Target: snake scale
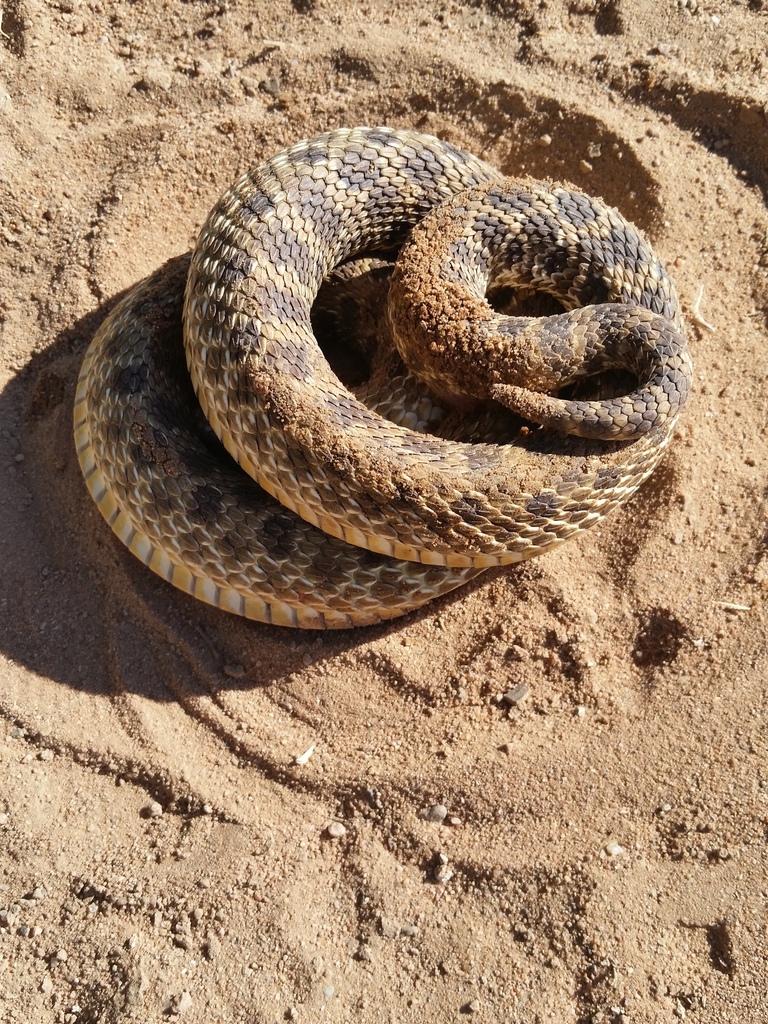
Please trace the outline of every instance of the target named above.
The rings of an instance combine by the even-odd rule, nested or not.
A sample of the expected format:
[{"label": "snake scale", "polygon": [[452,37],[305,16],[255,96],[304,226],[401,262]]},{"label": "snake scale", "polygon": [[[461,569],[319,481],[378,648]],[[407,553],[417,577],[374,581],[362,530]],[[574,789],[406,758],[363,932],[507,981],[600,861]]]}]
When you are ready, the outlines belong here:
[{"label": "snake scale", "polygon": [[[252,619],[305,628],[347,627],[393,618],[461,584],[485,568],[532,558],[592,525],[628,498],[658,464],[690,387],[691,367],[674,287],[651,248],[613,208],[563,186],[504,178],[486,163],[432,136],[380,127],[339,129],[299,143],[240,177],[212,209],[193,253],[177,258],[128,292],[105,320],[85,355],[74,404],[75,439],[81,468],[97,507],[119,538],[157,574],[200,600]],[[466,442],[435,436],[418,417],[380,409],[335,376],[313,333],[311,310],[323,280],[338,266],[367,253],[399,251],[388,302],[395,344],[443,406],[470,410],[501,402],[524,420],[511,443]],[[484,297],[494,285],[548,292],[562,312],[547,318],[500,315]],[[611,366],[631,371],[638,387],[627,397],[581,400],[556,393]]]}]

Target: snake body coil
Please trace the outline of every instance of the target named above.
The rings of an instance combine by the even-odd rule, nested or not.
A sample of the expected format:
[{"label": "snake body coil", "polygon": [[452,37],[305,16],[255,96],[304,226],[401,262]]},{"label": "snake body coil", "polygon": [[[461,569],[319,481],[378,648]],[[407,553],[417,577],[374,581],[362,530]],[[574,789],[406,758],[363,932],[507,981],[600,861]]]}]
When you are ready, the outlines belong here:
[{"label": "snake body coil", "polygon": [[[192,257],[181,257],[133,290],[106,320],[86,353],[75,402],[75,435],[81,467],[101,512],[121,539],[156,572],[193,596],[251,618],[317,628],[371,623],[403,613],[487,568],[539,554],[597,521],[632,494],[661,458],[688,390],[690,367],[674,290],[658,260],[630,225],[604,204],[564,189],[506,183],[484,162],[428,136],[382,128],[342,129],[301,143],[241,177],[212,210]],[[586,402],[529,393],[519,369],[489,370],[489,391],[472,396],[502,401],[530,420],[589,437],[554,438],[550,430],[523,430],[514,444],[461,444],[387,421],[358,400],[332,372],[313,335],[310,312],[321,283],[337,264],[373,250],[394,250],[423,219],[426,251],[442,283],[424,287],[452,299],[435,323],[457,317],[466,325],[470,358],[512,345],[537,387],[553,392],[579,377],[619,363],[640,376],[638,391],[622,399]],[[499,320],[482,297],[493,276],[504,284],[549,290],[567,311],[548,333],[541,320]],[[421,311],[422,289],[402,285],[404,271],[397,269],[391,314],[396,336],[422,331],[433,354],[441,345]],[[246,473],[285,507],[281,508],[233,465],[222,462],[185,381],[179,381],[181,289],[185,274],[184,339],[191,382],[212,430]],[[416,354],[415,368],[444,395],[456,395],[460,387]],[[439,203],[456,196],[452,227],[430,227]],[[508,237],[504,256],[488,244],[492,227]]]}]

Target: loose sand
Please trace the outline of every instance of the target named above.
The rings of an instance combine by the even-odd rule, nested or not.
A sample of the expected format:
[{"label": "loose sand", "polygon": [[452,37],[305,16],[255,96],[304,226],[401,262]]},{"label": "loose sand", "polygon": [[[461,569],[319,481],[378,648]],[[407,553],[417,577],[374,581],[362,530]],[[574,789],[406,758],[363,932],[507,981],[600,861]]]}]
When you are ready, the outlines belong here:
[{"label": "loose sand", "polygon": [[[186,1022],[451,1021],[467,1013],[484,1022],[763,1022],[768,1004],[766,691],[768,239],[768,16],[764,0],[576,0],[356,5],[348,0],[150,4],[13,0],[5,6],[0,43],[0,325],[0,712],[0,1019],[5,1022],[148,1022],[179,1014]],[[647,234],[673,273],[687,313],[697,387],[666,461],[633,501],[601,527],[536,562],[490,575],[400,623],[318,636],[238,621],[172,590],[125,551],[99,516],[80,477],[69,428],[76,373],[88,340],[117,295],[169,256],[189,248],[212,200],[247,166],[303,137],[334,126],[379,122],[430,131],[477,152],[508,172],[565,178],[615,204]],[[525,683],[531,691],[517,706],[499,696]],[[421,815],[436,803],[448,808],[442,824]],[[332,820],[347,828],[337,839],[324,832]]]}]

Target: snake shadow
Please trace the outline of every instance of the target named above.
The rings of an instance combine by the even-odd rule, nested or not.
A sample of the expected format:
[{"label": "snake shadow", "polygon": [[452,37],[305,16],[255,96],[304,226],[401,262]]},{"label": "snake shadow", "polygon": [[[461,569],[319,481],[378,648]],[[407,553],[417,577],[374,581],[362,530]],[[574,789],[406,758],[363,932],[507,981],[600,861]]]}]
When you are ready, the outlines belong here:
[{"label": "snake shadow", "polygon": [[57,334],[46,350],[33,354],[0,391],[0,455],[7,479],[0,498],[0,650],[10,661],[74,689],[95,694],[136,693],[158,700],[175,700],[177,688],[169,677],[169,649],[175,652],[210,688],[245,689],[270,686],[305,668],[437,615],[507,570],[490,570],[461,588],[404,617],[374,626],[324,632],[289,629],[245,620],[199,602],[166,583],[140,563],[113,534],[91,500],[81,476],[72,436],[72,413],[77,376],[86,347],[113,306],[124,296],[123,291]]}]

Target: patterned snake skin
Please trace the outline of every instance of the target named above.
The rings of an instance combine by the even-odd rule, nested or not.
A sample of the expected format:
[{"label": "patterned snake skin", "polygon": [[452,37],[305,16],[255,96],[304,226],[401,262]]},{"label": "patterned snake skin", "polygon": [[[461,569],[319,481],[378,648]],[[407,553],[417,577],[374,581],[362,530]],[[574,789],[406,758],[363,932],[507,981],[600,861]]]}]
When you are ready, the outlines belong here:
[{"label": "patterned snake skin", "polygon": [[[506,180],[485,163],[430,136],[382,128],[341,129],[300,143],[240,178],[207,218],[193,255],[178,258],[132,290],[105,321],[85,356],[75,403],[75,436],[81,467],[97,506],[119,537],[152,569],[181,589],[225,610],[268,622],[318,629],[366,624],[397,616],[462,583],[486,567],[531,558],[595,523],[632,494],[661,458],[690,387],[691,367],[674,289],[659,261],[631,225],[603,203],[561,187]],[[400,413],[387,420],[355,396],[332,371],[313,334],[310,311],[324,278],[339,264],[375,250],[394,252],[417,223],[393,276],[389,313],[397,346],[443,401],[467,409],[494,398],[527,420],[512,444],[468,443],[442,439]],[[499,317],[483,298],[492,284],[547,291],[566,312],[550,318]],[[639,379],[637,390],[624,398],[582,401],[550,394],[612,366],[628,370]],[[182,372],[181,307],[183,281],[184,344],[191,385]],[[463,344],[471,370],[458,368]],[[213,433],[247,474],[229,461]]]}]

